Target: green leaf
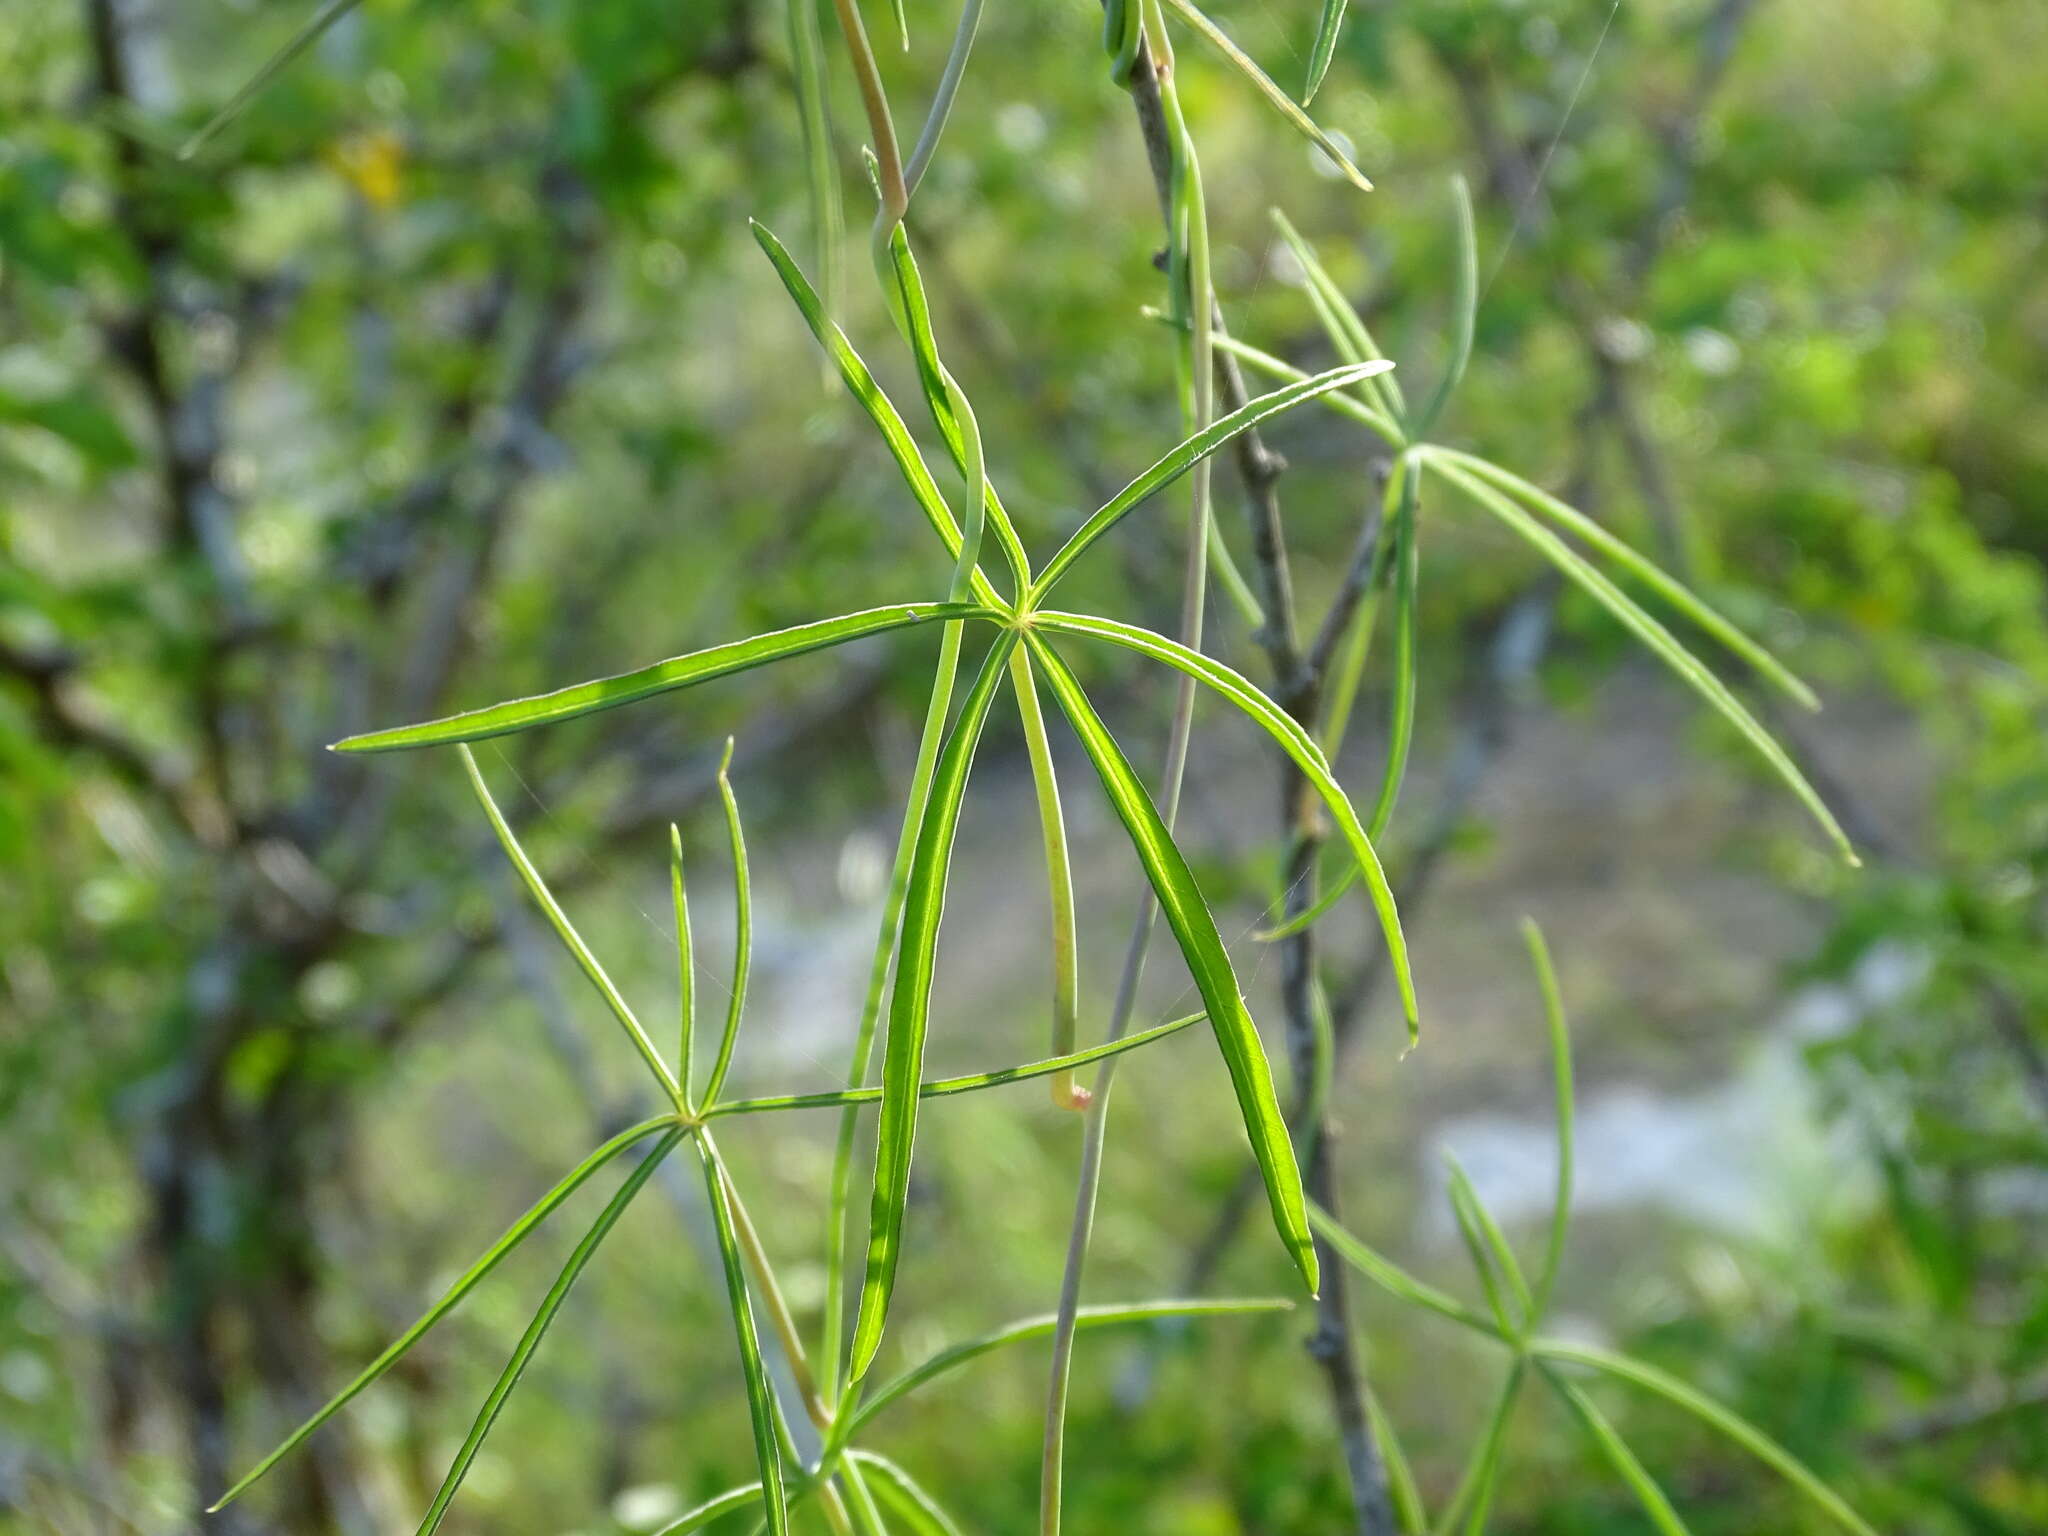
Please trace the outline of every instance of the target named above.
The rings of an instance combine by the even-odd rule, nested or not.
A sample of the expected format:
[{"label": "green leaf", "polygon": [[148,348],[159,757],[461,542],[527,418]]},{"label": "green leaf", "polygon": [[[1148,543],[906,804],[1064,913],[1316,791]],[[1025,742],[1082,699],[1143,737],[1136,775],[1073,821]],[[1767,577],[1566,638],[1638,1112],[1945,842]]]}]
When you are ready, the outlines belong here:
[{"label": "green leaf", "polygon": [[[1318,403],[1370,429],[1389,446],[1398,450],[1407,447],[1407,440],[1396,420],[1382,409],[1361,400],[1347,390],[1320,395]],[[1267,376],[1288,382],[1308,379],[1310,374],[1230,334],[1216,336],[1216,345]]]},{"label": "green leaf", "polygon": [[[962,533],[901,416],[838,326],[825,314],[818,297],[789,253],[764,225],[750,223],[757,242],[770,259],[813,334],[838,369],[847,388],[875,424],[917,502],[951,558],[957,560],[963,545]],[[1004,606],[987,576],[977,569],[972,576],[973,593],[980,602],[998,610]]]},{"label": "green leaf", "polygon": [[[1372,184],[1356,167],[1342,149],[1307,113],[1258,66],[1235,42],[1189,0],[1169,0],[1172,5],[1196,32],[1247,78],[1292,128],[1329,158],[1354,187],[1362,191],[1372,191]],[[1341,15],[1341,0],[1325,0],[1336,7]]]},{"label": "green leaf", "polygon": [[1738,655],[1776,688],[1806,708],[1816,710],[1821,706],[1813,690],[1767,649],[1747,635],[1662,568],[1593,519],[1521,477],[1481,457],[1431,445],[1430,456],[1447,460],[1488,482],[1530,510],[1548,518],[1616,562],[1734,654]]},{"label": "green leaf", "polygon": [[[834,1441],[842,1445],[888,1406],[944,1374],[1006,1345],[1051,1337],[1057,1324],[1057,1313],[1046,1313],[1016,1321],[989,1333],[946,1348],[876,1389],[835,1431]],[[1229,1298],[1212,1300],[1164,1300],[1139,1304],[1083,1306],[1076,1313],[1076,1328],[1089,1329],[1179,1318],[1283,1312],[1292,1310],[1292,1303],[1283,1299]]]},{"label": "green leaf", "polygon": [[812,228],[823,292],[823,307],[827,314],[837,309],[841,300],[840,277],[843,213],[828,114],[829,83],[815,0],[785,0],[787,30],[796,93]]},{"label": "green leaf", "polygon": [[[1382,359],[1382,354],[1365,323],[1321,263],[1314,250],[1279,209],[1270,209],[1270,218],[1305,274],[1308,296],[1337,355],[1353,363]],[[1364,386],[1363,393],[1390,419],[1398,423],[1406,417],[1406,402],[1398,376],[1389,376]]]},{"label": "green leaf", "polygon": [[1087,520],[1053,556],[1030,589],[1029,603],[1035,606],[1090,546],[1141,502],[1176,479],[1244,431],[1307,400],[1391,370],[1391,363],[1367,362],[1332,369],[1254,399],[1180,443],[1148,468]]},{"label": "green leaf", "polygon": [[1379,1449],[1387,1475],[1389,1496],[1400,1528],[1408,1536],[1427,1536],[1428,1521],[1419,1486],[1390,1416],[1369,1384],[1362,1384],[1362,1393],[1370,1430]]},{"label": "green leaf", "polygon": [[[1055,1054],[1073,1054],[1078,1034],[1078,931],[1066,827],[1057,776],[1028,649],[1018,647],[1010,657],[1010,672],[1034,783],[1048,883],[1054,971],[1051,1040]],[[1077,1084],[1071,1068],[1061,1069],[1052,1085],[1052,1099],[1060,1107],[1079,1111],[1090,1103],[1091,1092]]]},{"label": "green leaf", "polygon": [[937,944],[955,833],[972,759],[1017,632],[1005,629],[991,648],[940,755],[919,833],[907,891],[884,1048],[883,1085],[866,1269],[853,1338],[850,1375],[855,1381],[865,1375],[879,1344],[900,1254]]},{"label": "green leaf", "polygon": [[746,1507],[760,1498],[763,1485],[755,1481],[725,1491],[685,1512],[674,1520],[656,1530],[650,1536],[682,1536],[698,1530],[724,1515]]},{"label": "green leaf", "polygon": [[640,1021],[545,884],[493,798],[466,743],[458,748],[470,784],[509,860],[556,933],[627,1034],[647,1066],[678,1110],[686,1108],[682,1086],[652,1043]]},{"label": "green leaf", "polygon": [[679,1053],[676,1073],[688,1106],[689,1088],[693,1075],[695,1020],[695,961],[680,833],[676,825],[671,822],[671,879],[679,974]]},{"label": "green leaf", "polygon": [[[1450,1196],[1456,1220],[1491,1307],[1504,1334],[1517,1335],[1522,1332],[1531,1313],[1532,1299],[1527,1283],[1501,1229],[1478,1196],[1461,1164],[1447,1153],[1450,1173]],[[1512,1292],[1516,1306],[1510,1310],[1499,1288],[1503,1280]]]},{"label": "green leaf", "polygon": [[1034,616],[1039,627],[1096,637],[1164,662],[1218,692],[1268,732],[1312,784],[1343,833],[1357,867],[1363,875],[1385,940],[1412,1041],[1419,1022],[1412,972],[1393,893],[1365,829],[1315,741],[1297,721],[1247,679],[1225,665],[1156,632],[1106,618],[1042,610]]},{"label": "green leaf", "polygon": [[362,0],[325,0],[324,4],[258,70],[178,151],[179,159],[189,159],[246,109],[286,67],[359,4]]},{"label": "green leaf", "polygon": [[1786,1449],[1741,1416],[1664,1371],[1632,1357],[1593,1346],[1559,1340],[1541,1339],[1530,1341],[1530,1352],[1543,1359],[1586,1366],[1650,1391],[1699,1418],[1770,1467],[1843,1528],[1863,1536],[1876,1536],[1876,1532],[1840,1497]]},{"label": "green leaf", "polygon": [[899,603],[816,621],[683,655],[627,674],[590,681],[531,698],[513,700],[429,722],[352,736],[335,744],[332,750],[344,752],[380,752],[486,739],[570,719],[868,636],[921,623],[999,616],[995,610],[969,603]]},{"label": "green leaf", "polygon": [[653,1147],[624,1182],[571,1253],[493,1387],[449,1469],[418,1530],[417,1536],[430,1536],[437,1530],[462,1482],[503,1407],[574,1284],[605,1237],[658,1166],[686,1132],[676,1125]]},{"label": "green leaf", "polygon": [[1490,1511],[1502,1459],[1506,1432],[1528,1364],[1519,1355],[1510,1364],[1484,1432],[1473,1451],[1438,1527],[1443,1536],[1449,1536],[1463,1518],[1466,1536],[1482,1536]]},{"label": "green leaf", "polygon": [[1136,850],[1201,995],[1230,1075],[1246,1130],[1267,1191],[1276,1228],[1311,1294],[1318,1288],[1317,1262],[1308,1227],[1300,1174],[1288,1130],[1276,1096],[1264,1050],[1213,917],[1179,849],[1140,780],[1065,663],[1034,633],[1026,636],[1060,706],[1081,741]]},{"label": "green leaf", "polygon": [[592,1151],[496,1240],[417,1321],[211,1505],[207,1513],[215,1513],[242,1494],[342,1408],[391,1368],[537,1227],[594,1174],[624,1150],[675,1121],[671,1115],[652,1117],[617,1134]]},{"label": "green leaf", "polygon": [[1313,1227],[1347,1263],[1392,1295],[1458,1323],[1488,1337],[1505,1341],[1506,1336],[1496,1324],[1446,1293],[1414,1277],[1349,1232],[1312,1200],[1307,1207]]},{"label": "green leaf", "polygon": [[1373,838],[1381,836],[1394,813],[1412,745],[1418,688],[1419,566],[1418,473],[1398,458],[1384,494],[1388,514],[1385,525],[1395,544],[1394,684],[1391,697],[1388,758],[1368,829]]},{"label": "green leaf", "polygon": [[786,1536],[788,1528],[787,1498],[775,1424],[776,1405],[761,1355],[724,1169],[707,1133],[697,1141],[724,1271],[748,1399],[756,1453],[761,1475],[761,1497],[769,1529],[777,1536]]},{"label": "green leaf", "polygon": [[1312,48],[1306,85],[1302,98],[1302,106],[1309,105],[1320,88],[1334,55],[1346,12],[1346,0],[1324,0],[1316,36]]},{"label": "green leaf", "polygon": [[851,1449],[847,1458],[877,1473],[877,1485],[891,1505],[919,1536],[963,1536],[961,1529],[932,1496],[903,1467],[886,1457],[866,1450]]},{"label": "green leaf", "polygon": [[1716,710],[1744,737],[1807,809],[1851,866],[1861,862],[1836,819],[1787,753],[1718,677],[1608,578],[1521,507],[1438,451],[1426,450],[1422,458],[1539,551],[1566,576],[1593,597]]},{"label": "green leaf", "polygon": [[1690,1536],[1689,1530],[1660,1487],[1597,1406],[1579,1386],[1545,1363],[1538,1366],[1547,1382],[1572,1410],[1593,1442],[1635,1494],[1646,1515],[1663,1536]]},{"label": "green leaf", "polygon": [[730,1067],[746,1003],[752,955],[751,887],[746,843],[729,771],[735,742],[728,737],[718,771],[717,780],[727,825],[735,885],[735,951],[727,1016],[718,1051],[702,1099],[707,1106],[715,1104]]},{"label": "green leaf", "polygon": [[1542,997],[1552,1058],[1558,1138],[1556,1190],[1545,1256],[1536,1287],[1529,1326],[1539,1326],[1553,1294],[1568,1232],[1574,1173],[1574,1081],[1568,1028],[1556,976],[1542,932],[1534,920],[1525,918],[1522,928]]},{"label": "green leaf", "polygon": [[[1199,1012],[1069,1054],[996,1070],[923,1082],[919,1088],[920,1097],[929,1098],[959,1094],[1063,1072],[1145,1046],[1206,1019],[1205,1012]],[[707,1118],[795,1109],[854,1106],[882,1101],[885,1090],[879,1087],[734,1100],[707,1109]]]},{"label": "green leaf", "polygon": [[1413,434],[1418,441],[1427,436],[1459,384],[1470,359],[1475,333],[1477,296],[1477,259],[1473,209],[1469,188],[1462,175],[1451,176],[1457,259],[1454,271],[1453,314],[1451,344],[1445,372],[1417,420]]}]

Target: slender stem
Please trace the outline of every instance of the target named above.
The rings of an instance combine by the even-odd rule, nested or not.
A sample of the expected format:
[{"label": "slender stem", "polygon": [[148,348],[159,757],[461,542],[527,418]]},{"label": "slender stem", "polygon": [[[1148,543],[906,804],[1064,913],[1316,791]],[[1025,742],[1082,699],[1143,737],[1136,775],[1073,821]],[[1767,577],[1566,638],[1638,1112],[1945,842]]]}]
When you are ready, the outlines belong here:
[{"label": "slender stem", "polygon": [[908,192],[891,115],[878,67],[855,0],[832,0],[855,73],[876,156],[883,205],[876,226],[876,248],[880,250],[890,228],[900,221],[908,206]]},{"label": "slender stem", "polygon": [[701,1102],[706,1106],[715,1104],[732,1062],[747,997],[752,953],[751,882],[744,833],[730,779],[730,766],[734,750],[734,740],[728,737],[718,771],[718,785],[727,823],[734,874],[735,900],[735,943],[731,992],[725,1025]]},{"label": "slender stem", "polygon": [[946,64],[926,119],[905,171],[905,204],[914,195],[949,116],[978,28],[986,0],[965,0]]},{"label": "slender stem", "polygon": [[[1199,174],[1171,82],[1171,62],[1157,0],[1149,0],[1143,25],[1144,35],[1129,80],[1167,214],[1170,242],[1183,252],[1173,265],[1184,272],[1189,289],[1173,295],[1175,308],[1191,319],[1181,367],[1187,436],[1206,425],[1214,405],[1209,317],[1213,303]],[[1065,1421],[1081,1283],[1091,1236],[1106,1135],[1106,1117],[1118,1058],[1112,1057],[1098,1071],[1083,1135],[1082,1155],[1053,1339],[1041,1471],[1040,1536],[1058,1536],[1061,1515]],[[1193,648],[1201,646],[1208,574],[1209,464],[1206,458],[1193,469],[1178,639]],[[1158,910],[1156,897],[1147,889],[1132,928],[1108,1028],[1109,1039],[1119,1039],[1129,1026]],[[1169,833],[1176,827],[1193,720],[1196,684],[1185,674],[1179,680],[1166,753],[1163,818]],[[1162,176],[1161,147],[1168,158]]]},{"label": "slender stem", "polygon": [[[1055,1057],[1073,1053],[1078,1031],[1078,938],[1070,860],[1058,784],[1037,689],[1026,647],[1018,646],[1010,658],[1011,679],[1023,727],[1036,793],[1049,884],[1054,968],[1051,1049]],[[1050,1094],[1058,1107],[1075,1110],[1085,1109],[1093,1096],[1077,1083],[1074,1071],[1067,1067],[1052,1074]]]}]

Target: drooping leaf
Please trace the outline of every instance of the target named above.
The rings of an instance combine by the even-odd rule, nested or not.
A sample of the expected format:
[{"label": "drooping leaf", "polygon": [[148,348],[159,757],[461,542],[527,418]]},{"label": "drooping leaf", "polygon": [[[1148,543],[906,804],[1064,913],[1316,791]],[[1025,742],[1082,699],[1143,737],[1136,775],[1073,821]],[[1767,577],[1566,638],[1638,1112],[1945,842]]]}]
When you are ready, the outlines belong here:
[{"label": "drooping leaf", "polygon": [[1876,1532],[1831,1488],[1781,1445],[1743,1417],[1670,1374],[1630,1356],[1589,1345],[1560,1340],[1538,1339],[1530,1342],[1530,1352],[1542,1359],[1586,1366],[1642,1388],[1687,1411],[1778,1472],[1792,1486],[1842,1527],[1861,1536],[1876,1536]]},{"label": "drooping leaf", "polygon": [[1547,1364],[1540,1367],[1546,1380],[1576,1416],[1594,1444],[1636,1496],[1646,1516],[1663,1536],[1691,1536],[1687,1527],[1654,1478],[1583,1389]]},{"label": "drooping leaf", "polygon": [[671,1115],[652,1117],[617,1134],[592,1151],[496,1240],[442,1295],[427,1311],[356,1376],[209,1506],[208,1514],[216,1512],[241,1495],[329,1419],[398,1362],[432,1328],[450,1312],[536,1228],[595,1173],[624,1150],[674,1122]]},{"label": "drooping leaf", "polygon": [[1717,676],[1613,582],[1523,508],[1443,454],[1429,450],[1422,460],[1503,522],[1604,607],[1735,728],[1806,807],[1850,866],[1861,862],[1836,819],[1785,750]]},{"label": "drooping leaf", "polygon": [[1095,616],[1042,610],[1034,616],[1038,626],[1102,639],[1164,662],[1218,692],[1261,726],[1282,748],[1316,790],[1343,833],[1355,863],[1363,875],[1385,941],[1412,1038],[1419,1018],[1411,969],[1393,893],[1365,829],[1318,746],[1304,728],[1259,689],[1231,668],[1154,631]]},{"label": "drooping leaf", "polygon": [[648,1153],[621,1186],[570,1255],[497,1380],[454,1459],[421,1524],[416,1536],[430,1536],[437,1530],[500,1412],[573,1286],[594,1253],[657,1167],[685,1134],[684,1127],[674,1126]]},{"label": "drooping leaf", "polygon": [[1032,632],[1027,638],[1063,712],[1081,741],[1137,853],[1201,995],[1230,1075],[1244,1125],[1266,1189],[1276,1228],[1311,1294],[1318,1288],[1317,1261],[1309,1232],[1299,1169],[1260,1038],[1242,997],[1235,973],[1208,906],[1184,858],[1139,778],[1062,658]]},{"label": "drooping leaf", "polygon": [[994,611],[976,604],[901,602],[770,632],[663,661],[634,672],[578,684],[535,697],[513,700],[424,723],[354,735],[335,744],[332,750],[343,752],[380,752],[486,739],[579,717],[849,641],[921,623],[997,617]]}]

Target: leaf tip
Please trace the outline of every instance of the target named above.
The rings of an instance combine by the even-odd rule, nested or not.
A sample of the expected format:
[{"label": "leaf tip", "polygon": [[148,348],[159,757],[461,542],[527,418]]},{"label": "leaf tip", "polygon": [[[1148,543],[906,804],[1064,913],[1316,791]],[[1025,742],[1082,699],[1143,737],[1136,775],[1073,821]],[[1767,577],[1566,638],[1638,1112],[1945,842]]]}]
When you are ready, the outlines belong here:
[{"label": "leaf tip", "polygon": [[718,770],[718,778],[723,783],[729,781],[729,773],[735,752],[736,738],[729,734],[725,741]]}]

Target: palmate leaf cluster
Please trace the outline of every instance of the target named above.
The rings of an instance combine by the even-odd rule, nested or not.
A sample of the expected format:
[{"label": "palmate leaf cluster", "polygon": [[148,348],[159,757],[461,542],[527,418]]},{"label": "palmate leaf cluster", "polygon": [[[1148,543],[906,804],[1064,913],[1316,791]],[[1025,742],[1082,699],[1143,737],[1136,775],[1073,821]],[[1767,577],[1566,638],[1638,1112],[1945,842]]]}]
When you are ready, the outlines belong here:
[{"label": "palmate leaf cluster", "polygon": [[[1412,1041],[1421,1017],[1393,893],[1373,846],[1395,808],[1416,717],[1421,484],[1427,474],[1494,516],[1601,604],[1753,744],[1852,861],[1845,837],[1796,766],[1730,688],[1561,534],[1583,541],[1797,700],[1812,697],[1778,662],[1670,577],[1577,511],[1500,467],[1428,439],[1472,351],[1477,266],[1470,206],[1458,188],[1460,245],[1451,364],[1418,408],[1312,253],[1281,220],[1341,364],[1311,376],[1227,335],[1214,311],[1200,170],[1166,63],[1158,67],[1170,138],[1168,322],[1179,329],[1184,438],[1088,517],[1036,568],[996,489],[971,403],[943,362],[903,214],[957,91],[980,13],[969,0],[923,136],[902,161],[853,0],[834,0],[868,105],[882,207],[871,246],[877,272],[960,492],[949,502],[903,416],[832,317],[837,267],[826,259],[822,295],[773,233],[754,233],[836,375],[875,427],[953,570],[946,589],[697,650],[635,671],[340,741],[336,750],[367,754],[453,744],[507,857],[661,1090],[669,1108],[598,1146],[498,1240],[413,1327],[222,1497],[232,1500],[392,1365],[588,1179],[636,1147],[641,1156],[570,1253],[454,1458],[419,1530],[437,1529],[506,1401],[584,1267],[658,1166],[688,1141],[700,1164],[718,1242],[761,1476],[674,1521],[675,1532],[757,1505],[769,1531],[786,1530],[790,1507],[815,1496],[838,1530],[884,1530],[883,1504],[913,1529],[952,1530],[950,1518],[905,1469],[851,1442],[883,1408],[990,1349],[1074,1328],[1285,1307],[1276,1300],[1169,1300],[1030,1318],[943,1353],[879,1386],[870,1379],[906,1241],[908,1197],[920,1101],[1047,1075],[1059,1104],[1086,1106],[1073,1072],[1206,1021],[1219,1047],[1278,1235],[1309,1293],[1318,1287],[1315,1228],[1351,1263],[1401,1297],[1505,1344],[1512,1357],[1499,1405],[1438,1528],[1482,1530],[1499,1480],[1504,1424],[1523,1381],[1533,1373],[1555,1388],[1663,1530],[1682,1529],[1675,1510],[1565,1368],[1588,1365],[1678,1401],[1763,1458],[1850,1529],[1865,1529],[1844,1504],[1761,1433],[1646,1364],[1537,1336],[1561,1255],[1570,1178],[1567,1150],[1549,1252],[1533,1288],[1467,1181],[1453,1179],[1454,1205],[1489,1303],[1483,1316],[1395,1269],[1310,1206],[1266,1055],[1216,919],[1171,828],[1175,783],[1154,794],[1073,669],[1073,654],[1112,647],[1152,659],[1253,720],[1313,789],[1340,834],[1346,867],[1326,898],[1269,938],[1297,931],[1361,880],[1394,973]],[[787,658],[907,628],[936,628],[939,652],[889,891],[843,1092],[732,1099],[722,1096],[744,1014],[753,933],[744,830],[725,765],[718,777],[735,866],[735,983],[711,1063],[698,1086],[693,948],[679,832],[670,839],[682,1005],[673,1063],[584,942],[497,808],[469,746],[748,672]],[[1361,816],[1330,767],[1337,741],[1320,742],[1256,685],[1190,643],[1116,618],[1049,607],[1056,586],[1128,515],[1185,476],[1192,490],[1196,560],[1214,544],[1221,581],[1243,606],[1254,602],[1207,518],[1208,460],[1243,433],[1313,400],[1367,425],[1396,455],[1385,491],[1386,528],[1339,686],[1355,691],[1382,585],[1395,596],[1391,751],[1370,815]],[[922,1073],[953,843],[981,735],[1006,690],[1019,714],[1036,779],[1054,930],[1053,1054],[1035,1062],[933,1082]],[[1077,1049],[1073,903],[1062,800],[1046,736],[1041,685],[1079,744],[1127,836],[1204,1006],[1188,1017]],[[719,1117],[835,1107],[843,1117],[830,1197],[823,1338],[806,1351],[712,1131]],[[823,122],[823,61],[812,13],[791,6],[791,39],[821,253],[833,251],[840,214]],[[842,1314],[855,1114],[869,1102],[879,1106],[866,1254],[850,1338]],[[1188,0],[1172,8],[1361,189],[1370,186],[1304,111]],[[1106,9],[1104,43],[1119,83],[1130,80],[1140,49],[1170,61],[1160,0],[1125,0]],[[816,1459],[800,1456],[762,1359],[763,1324],[777,1335],[823,1444]],[[1212,409],[1215,352],[1228,351],[1282,383],[1221,416]],[[352,2],[333,0],[193,144],[198,146]],[[1534,938],[1558,1069],[1561,1134],[1569,1149],[1569,1058],[1554,983]],[[1376,1421],[1411,1529],[1428,1528],[1388,1422]],[[1344,5],[1329,0],[1310,59],[1308,97],[1329,65]],[[960,667],[977,657],[956,708]],[[1002,579],[983,564],[993,541]],[[867,1082],[879,1036],[879,1083]]]}]

